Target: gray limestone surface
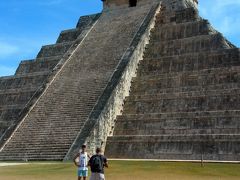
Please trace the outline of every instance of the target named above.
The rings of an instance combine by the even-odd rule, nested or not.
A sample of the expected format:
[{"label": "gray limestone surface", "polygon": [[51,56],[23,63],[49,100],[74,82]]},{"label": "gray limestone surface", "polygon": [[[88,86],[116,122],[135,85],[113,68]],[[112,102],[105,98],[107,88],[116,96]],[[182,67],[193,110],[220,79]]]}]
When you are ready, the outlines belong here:
[{"label": "gray limestone surface", "polygon": [[[61,66],[60,62],[64,61],[64,57],[67,52],[75,48],[73,45],[76,39],[79,41],[81,41],[82,36],[92,25],[101,14],[92,15],[81,17],[77,26],[75,29],[62,32],[59,37],[56,44],[42,47],[36,59],[32,60],[26,60],[22,61],[16,71],[15,75],[7,77],[1,77],[0,80],[0,141],[0,147],[4,144],[11,135],[14,130],[18,125],[42,92],[47,83],[48,79],[50,79],[56,66],[56,65]],[[75,33],[73,36],[72,33],[73,30]]]},{"label": "gray limestone surface", "polygon": [[117,117],[115,128],[113,135],[108,137],[107,141],[106,152],[107,156],[112,158],[145,159],[167,159],[190,160],[204,160],[240,161],[240,121],[239,117],[240,109],[240,88],[239,84],[240,66],[240,51],[228,41],[218,32],[212,28],[208,22],[199,17],[196,6],[189,6],[188,1],[185,1],[187,6],[181,6],[180,10],[172,8],[171,1],[167,3],[163,1],[161,10],[156,20],[156,24],[150,36],[150,42],[144,53],[144,58],[139,65],[136,78],[134,78],[131,88],[130,96],[126,98],[122,115]]},{"label": "gray limestone surface", "polygon": [[62,31],[56,43],[42,47],[36,59],[21,62],[14,76],[0,78],[0,160],[68,160],[72,158],[82,144],[86,142],[92,153],[97,146],[102,147],[109,158],[199,160],[203,158],[207,160],[240,161],[240,106],[240,50],[228,41],[205,20],[200,17],[197,10],[198,0],[138,0],[136,7],[129,7],[129,0],[105,0],[103,13],[81,17],[75,29]]},{"label": "gray limestone surface", "polygon": [[[34,105],[23,119],[19,127],[14,132],[9,140],[2,149],[0,153],[0,159],[5,160],[22,160],[26,159],[31,160],[61,160],[65,156],[78,134],[84,126],[86,120],[115,70],[122,56],[129,46],[132,40],[152,6],[152,4],[144,4],[136,8],[120,8],[116,10],[112,10],[104,11],[96,23],[73,52],[69,58],[62,66],[53,78],[48,84],[45,90],[38,99]],[[56,51],[61,49],[65,51],[66,43],[61,43],[56,45],[43,47],[38,56],[38,57],[55,55],[55,52],[49,51],[49,49],[56,49]]]}]

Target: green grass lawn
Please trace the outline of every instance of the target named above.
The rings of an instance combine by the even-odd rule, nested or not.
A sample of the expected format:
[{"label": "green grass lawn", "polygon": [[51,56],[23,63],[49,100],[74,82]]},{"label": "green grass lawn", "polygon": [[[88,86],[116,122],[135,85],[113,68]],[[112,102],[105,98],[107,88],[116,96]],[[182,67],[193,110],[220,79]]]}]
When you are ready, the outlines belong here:
[{"label": "green grass lawn", "polygon": [[[206,164],[202,168],[199,163],[184,163],[180,162],[176,163],[170,162],[150,162],[118,161],[109,161],[110,168],[106,170],[106,179],[109,180],[201,180],[240,180],[240,164],[218,164],[212,163]],[[69,163],[60,163],[46,164],[32,163],[30,164],[4,167],[0,167],[0,180],[69,180],[76,179],[76,168],[73,164]]]}]

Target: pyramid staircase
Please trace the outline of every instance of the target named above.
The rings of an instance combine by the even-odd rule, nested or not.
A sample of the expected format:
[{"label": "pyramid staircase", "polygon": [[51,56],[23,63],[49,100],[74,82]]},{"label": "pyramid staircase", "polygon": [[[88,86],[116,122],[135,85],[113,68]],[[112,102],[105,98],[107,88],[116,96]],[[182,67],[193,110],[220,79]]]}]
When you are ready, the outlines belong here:
[{"label": "pyramid staircase", "polygon": [[196,9],[192,8],[187,8],[180,11],[170,12],[163,6],[160,13],[157,18],[156,24],[151,34],[150,42],[145,52],[144,59],[140,62],[137,73],[137,77],[133,81],[130,94],[125,101],[123,113],[117,117],[115,129],[113,135],[108,137],[106,149],[107,156],[111,158],[136,159],[164,159],[197,160],[204,159],[211,160],[240,161],[240,50],[227,41],[221,34],[213,29],[207,20],[200,18]]},{"label": "pyramid staircase", "polygon": [[[67,60],[64,62],[60,61],[61,66],[56,72],[50,81],[48,80],[46,87],[40,94],[32,108],[26,114],[21,120],[21,122],[11,135],[0,151],[0,160],[63,160],[76,138],[84,127],[89,116],[115,70],[122,56],[129,47],[129,45],[137,32],[152,6],[151,4],[144,4],[138,8],[126,8],[103,12],[100,17],[88,32],[81,42],[77,44],[74,42],[73,46],[75,49],[70,53],[65,54]],[[39,53],[38,58],[46,57],[52,57],[58,55],[58,52],[67,51],[65,45],[69,47],[71,43],[68,42],[69,36],[76,37],[75,30],[70,30],[62,34],[58,39],[59,43],[53,46],[47,46]],[[35,65],[31,66],[30,63],[42,64],[38,61],[24,63],[18,70],[19,73],[36,69]],[[53,52],[47,49],[54,48]],[[118,35],[124,32],[121,36]]]},{"label": "pyramid staircase", "polygon": [[26,60],[22,61],[16,71],[15,75],[6,77],[1,77],[0,80],[0,145],[3,145],[17,126],[22,119],[27,113],[29,109],[40,95],[43,89],[50,78],[54,71],[54,68],[58,69],[56,65],[60,66],[65,57],[72,51],[71,48],[76,49],[73,45],[76,40],[81,41],[84,35],[92,26],[95,21],[99,18],[100,14],[95,14],[93,15],[80,17],[79,21],[76,28],[68,30],[62,31],[56,43],[52,45],[43,46],[37,56],[35,60]]}]

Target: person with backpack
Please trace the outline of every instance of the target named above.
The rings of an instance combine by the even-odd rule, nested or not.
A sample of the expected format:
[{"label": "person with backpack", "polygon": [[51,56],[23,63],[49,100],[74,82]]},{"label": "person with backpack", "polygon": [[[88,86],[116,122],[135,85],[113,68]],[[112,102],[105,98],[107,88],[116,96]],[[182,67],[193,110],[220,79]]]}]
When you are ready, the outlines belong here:
[{"label": "person with backpack", "polygon": [[101,154],[102,152],[101,148],[97,148],[96,151],[96,155],[94,155],[90,158],[89,163],[89,164],[91,168],[91,175],[90,180],[105,180],[104,169],[104,167],[107,167],[108,169],[108,165],[107,158]]},{"label": "person with backpack", "polygon": [[78,180],[81,180],[83,177],[83,180],[86,180],[88,175],[88,159],[90,159],[90,158],[87,152],[86,151],[86,145],[82,145],[82,147],[79,153],[75,156],[74,161],[75,164],[78,168]]}]

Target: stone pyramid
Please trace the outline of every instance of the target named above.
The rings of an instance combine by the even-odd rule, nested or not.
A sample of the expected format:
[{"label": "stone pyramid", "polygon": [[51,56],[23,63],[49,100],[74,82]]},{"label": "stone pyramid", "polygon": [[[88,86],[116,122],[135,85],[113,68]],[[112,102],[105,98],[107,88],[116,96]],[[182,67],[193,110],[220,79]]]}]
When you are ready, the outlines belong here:
[{"label": "stone pyramid", "polygon": [[90,151],[94,151],[95,147],[101,146],[110,158],[198,160],[202,158],[209,160],[240,161],[240,108],[239,104],[240,80],[240,51],[218,32],[212,28],[208,21],[201,18],[198,13],[196,0],[105,0],[103,12],[99,14],[81,17],[76,29],[64,31],[60,34],[56,44],[43,47],[35,60],[22,61],[14,76],[0,78],[0,160],[68,160],[72,158],[83,143],[87,144]]}]

